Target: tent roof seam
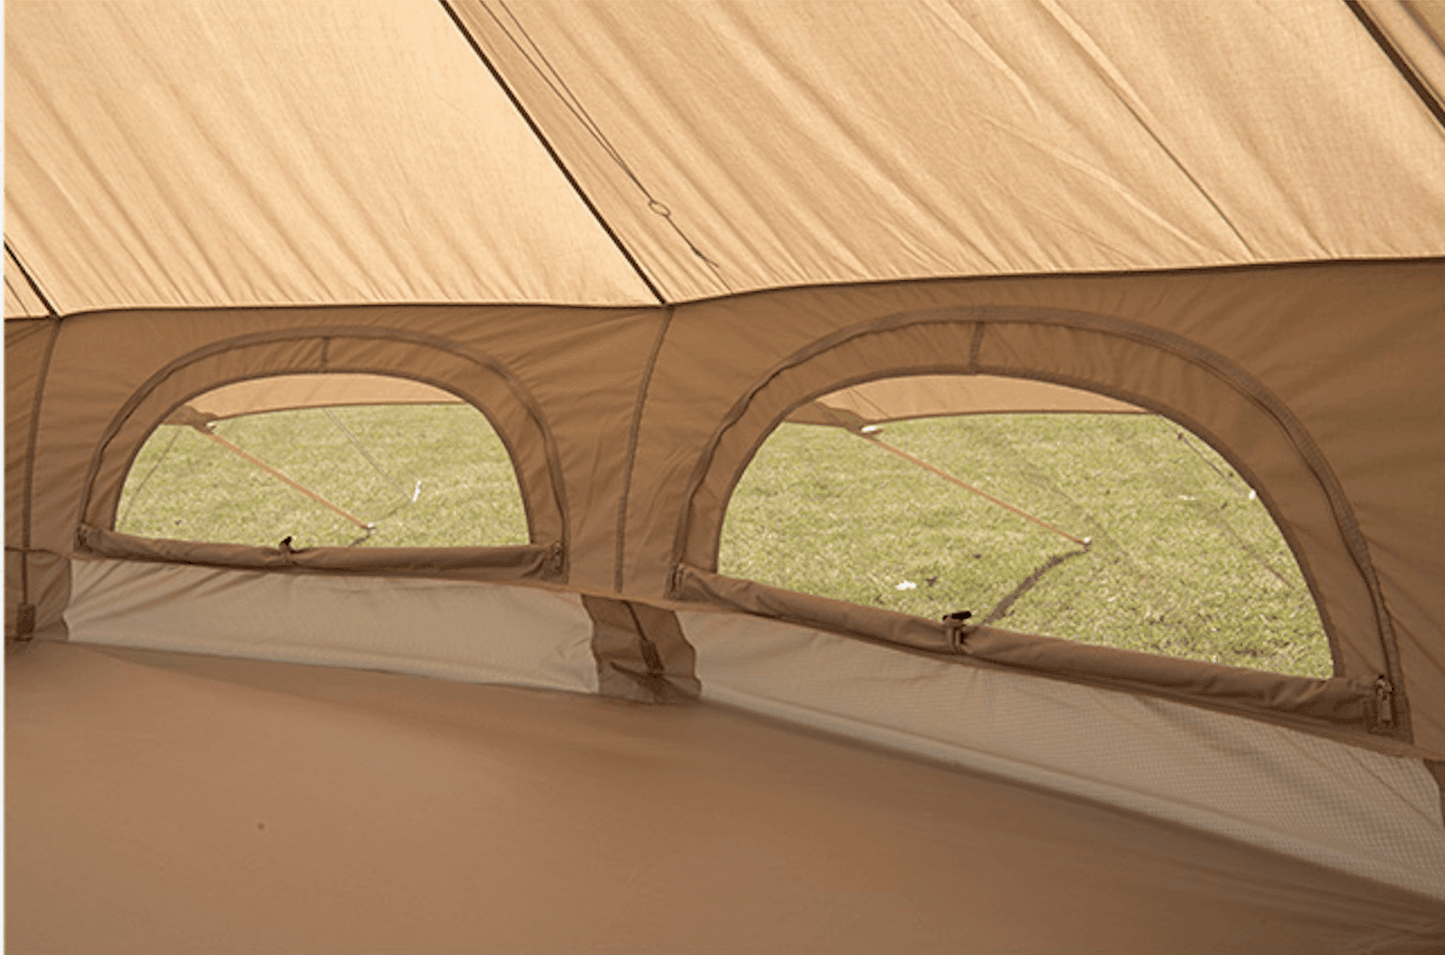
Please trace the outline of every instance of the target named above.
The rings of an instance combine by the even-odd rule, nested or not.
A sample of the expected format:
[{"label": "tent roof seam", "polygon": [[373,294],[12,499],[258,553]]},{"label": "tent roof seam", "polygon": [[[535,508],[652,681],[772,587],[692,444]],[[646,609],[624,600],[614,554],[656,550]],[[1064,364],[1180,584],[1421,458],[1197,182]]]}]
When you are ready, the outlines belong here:
[{"label": "tent roof seam", "polygon": [[637,276],[661,306],[669,302],[629,249],[602,214],[530,113],[524,106],[512,86],[482,48],[479,40],[465,25],[449,0],[438,0],[453,24],[466,40],[471,49],[488,70],[564,178]]}]

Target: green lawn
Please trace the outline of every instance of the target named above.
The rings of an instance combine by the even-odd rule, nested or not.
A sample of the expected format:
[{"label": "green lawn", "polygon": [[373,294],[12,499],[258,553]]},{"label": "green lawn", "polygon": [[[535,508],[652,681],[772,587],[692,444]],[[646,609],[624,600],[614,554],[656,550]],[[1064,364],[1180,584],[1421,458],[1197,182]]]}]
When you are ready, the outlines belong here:
[{"label": "green lawn", "polygon": [[1246,484],[1206,445],[1155,415],[1061,415],[975,416],[898,423],[885,428],[880,438],[1077,537],[1093,539],[1086,549],[852,435],[832,428],[785,425],[770,437],[745,475],[729,507],[720,556],[720,572],[791,589],[935,618],[962,609],[1006,629],[1293,674],[1328,676],[1331,658],[1313,600],[1274,522]]},{"label": "green lawn", "polygon": [[[267,413],[228,420],[215,425],[215,432],[363,522],[377,524],[367,546],[494,546],[528,542],[523,508],[508,454],[484,417],[469,405],[352,407]],[[290,535],[294,546],[347,546],[366,532],[189,427],[162,426],[145,445],[128,479],[119,508],[118,530],[143,536],[273,546]]]},{"label": "green lawn", "polygon": [[[889,425],[880,437],[1075,536],[1093,539],[1085,549],[852,435],[830,428],[784,425],[762,447],[731,502],[722,543],[719,572],[800,591],[932,617],[961,609],[1007,629],[1295,674],[1328,676],[1331,660],[1317,613],[1292,557],[1262,505],[1221,458],[1162,418],[1136,415],[1016,415],[924,420]],[[481,546],[524,543],[528,532],[506,451],[481,415],[465,405],[284,411],[223,422],[215,431],[376,529],[361,546]],[[146,536],[273,546],[288,535],[296,546],[345,546],[364,536],[362,530],[189,428],[161,427],[141,452],[121,500],[119,530]]]}]

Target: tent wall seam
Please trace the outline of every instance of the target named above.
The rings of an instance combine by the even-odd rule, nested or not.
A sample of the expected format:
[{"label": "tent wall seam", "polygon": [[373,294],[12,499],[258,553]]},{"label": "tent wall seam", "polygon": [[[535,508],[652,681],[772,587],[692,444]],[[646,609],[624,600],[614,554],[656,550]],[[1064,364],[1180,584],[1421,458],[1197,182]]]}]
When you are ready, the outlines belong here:
[{"label": "tent wall seam", "polygon": [[[775,285],[719,294],[640,304],[587,304],[550,300],[516,302],[485,300],[411,300],[269,303],[222,305],[125,304],[82,308],[65,313],[64,320],[141,313],[211,313],[222,314],[287,311],[389,310],[399,308],[440,309],[473,308],[551,308],[587,312],[632,312],[676,306],[693,306],[724,301],[743,301],[751,297],[817,290],[839,291],[910,286],[925,288],[936,285],[1011,283],[1021,281],[1066,281],[1082,279],[1114,280],[1209,274],[1225,275],[1265,271],[1319,268],[1445,265],[1445,255],[1365,258],[1334,258],[1149,269],[1082,270],[1053,273],[1030,272],[811,282]],[[7,321],[46,320],[41,318],[12,318]]]},{"label": "tent wall seam", "polygon": [[528,110],[523,105],[518,95],[483,49],[479,40],[465,25],[449,0],[438,0],[453,24],[466,40],[473,52],[484,65],[522,118],[559,171],[637,276],[660,305],[668,304],[667,300],[626,245],[604,217]]},{"label": "tent wall seam", "polygon": [[639,441],[642,420],[650,387],[658,361],[676,310],[673,305],[666,308],[640,384],[628,438],[628,445],[624,463],[617,518],[614,575],[614,587],[617,592],[623,592],[624,580],[626,526],[631,489],[631,481],[636,465],[636,453]]},{"label": "tent wall seam", "polygon": [[35,626],[34,611],[30,599],[30,554],[32,550],[32,519],[35,464],[42,404],[51,361],[61,328],[61,318],[54,304],[8,238],[3,243],[7,254],[19,270],[25,281],[47,311],[50,325],[50,334],[43,353],[33,396],[28,430],[23,487],[21,525],[20,592],[14,624],[17,637],[26,638]]},{"label": "tent wall seam", "polygon": [[21,622],[28,622],[32,631],[35,621],[31,603],[29,566],[32,547],[32,519],[36,460],[42,407],[49,370],[61,328],[60,317],[52,317],[49,321],[50,332],[42,357],[33,396],[27,440],[21,519],[21,545],[23,549],[21,564],[20,598],[17,612],[16,635],[23,638],[29,634],[21,632]]}]

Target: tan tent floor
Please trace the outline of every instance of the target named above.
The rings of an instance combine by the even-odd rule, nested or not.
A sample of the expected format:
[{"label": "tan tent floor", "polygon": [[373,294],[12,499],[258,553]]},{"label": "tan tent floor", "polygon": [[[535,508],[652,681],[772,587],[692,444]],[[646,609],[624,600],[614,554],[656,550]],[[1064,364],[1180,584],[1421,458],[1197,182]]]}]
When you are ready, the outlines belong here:
[{"label": "tan tent floor", "polygon": [[505,952],[1438,951],[1445,940],[1445,919],[1432,901],[1228,841],[1058,795],[790,730],[715,706],[643,707],[597,698],[364,672],[44,643],[7,661],[7,952],[143,952],[390,953]]}]

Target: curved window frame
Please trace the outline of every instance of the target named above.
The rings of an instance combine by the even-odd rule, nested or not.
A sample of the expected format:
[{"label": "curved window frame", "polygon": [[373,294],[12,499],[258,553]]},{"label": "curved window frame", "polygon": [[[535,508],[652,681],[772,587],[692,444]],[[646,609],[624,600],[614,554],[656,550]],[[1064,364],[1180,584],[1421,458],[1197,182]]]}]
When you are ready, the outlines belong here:
[{"label": "curved window frame", "polygon": [[[221,342],[179,358],[155,374],[131,396],[113,418],[93,454],[84,485],[76,537],[77,550],[99,556],[188,563],[237,568],[341,571],[471,579],[566,579],[566,515],[558,454],[538,405],[517,380],[496,362],[462,353],[453,345],[421,335],[382,330],[329,328],[323,331],[292,331]],[[113,529],[124,482],[147,438],[189,401],[227,385],[263,378],[326,374],[373,375],[419,382],[446,391],[482,413],[506,448],[521,495],[530,543],[512,546],[375,548],[317,547],[298,550],[217,543],[150,539],[119,532]]]},{"label": "curved window frame", "polygon": [[[961,660],[1031,670],[1062,679],[1132,688],[1313,728],[1325,723],[1408,741],[1408,708],[1403,698],[1394,636],[1360,530],[1339,483],[1303,425],[1259,381],[1213,352],[1157,329],[1090,313],[1007,307],[973,307],[897,314],[841,331],[805,347],[774,367],[737,402],[715,432],[688,485],[673,552],[673,598],[712,603],[956,657]],[[723,577],[715,572],[727,503],[762,442],[796,409],[835,390],[880,379],[939,374],[1025,378],[1093,392],[1153,411],[1187,428],[1221,454],[1259,494],[1301,569],[1330,643],[1335,675],[1323,680],[1269,673],[928,620]],[[1334,566],[1331,580],[1323,583],[1310,558],[1318,552],[1295,528],[1329,529],[1354,561],[1353,575]],[[1253,424],[1254,455],[1238,454],[1220,433],[1240,433]],[[1293,488],[1286,507],[1270,491],[1279,482]],[[1173,382],[1174,402],[1165,398],[1160,382]],[[1342,640],[1346,627],[1357,637]]]}]

